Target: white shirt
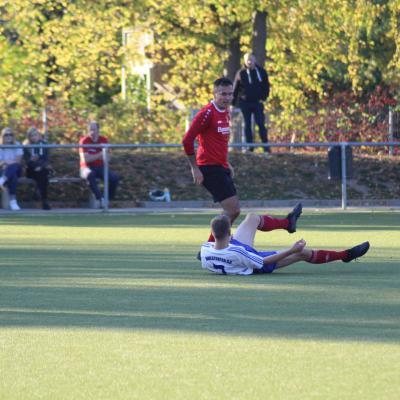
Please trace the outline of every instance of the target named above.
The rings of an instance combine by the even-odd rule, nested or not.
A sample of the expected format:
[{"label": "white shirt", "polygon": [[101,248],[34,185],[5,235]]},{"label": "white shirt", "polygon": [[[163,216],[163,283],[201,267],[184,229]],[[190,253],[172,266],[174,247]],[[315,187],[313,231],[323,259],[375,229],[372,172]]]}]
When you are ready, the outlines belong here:
[{"label": "white shirt", "polygon": [[[23,156],[23,151],[22,147],[20,148],[6,148],[0,149],[0,160],[3,161],[14,161],[16,162],[18,156]],[[15,145],[19,145],[21,144],[17,141],[16,140]]]},{"label": "white shirt", "polygon": [[219,250],[214,248],[215,243],[211,242],[207,242],[202,245],[201,250],[201,258],[202,268],[221,274],[236,275],[249,275],[253,273],[253,269],[262,269],[264,257],[249,251],[244,247],[239,245],[229,244],[226,248]]}]

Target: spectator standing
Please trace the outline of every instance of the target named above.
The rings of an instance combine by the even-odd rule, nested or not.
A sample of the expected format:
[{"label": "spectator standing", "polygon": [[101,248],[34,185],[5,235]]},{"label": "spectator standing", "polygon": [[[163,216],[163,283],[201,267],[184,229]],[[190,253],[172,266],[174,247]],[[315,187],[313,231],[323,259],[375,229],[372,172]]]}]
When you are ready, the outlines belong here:
[{"label": "spectator standing", "polygon": [[[97,182],[97,178],[104,181],[104,163],[102,149],[94,147],[92,148],[79,148],[80,160],[80,176],[88,181],[90,188],[95,196],[97,203],[97,207],[100,208],[104,207],[104,201]],[[108,140],[106,137],[99,134],[99,124],[95,121],[91,121],[88,126],[88,135],[81,138],[79,144],[85,145],[98,144],[107,144]],[[119,181],[119,176],[109,169],[109,198],[113,200]]]},{"label": "spectator standing", "polygon": [[[49,153],[47,148],[40,147],[36,148],[30,148],[24,147],[24,159],[26,166],[26,176],[35,181],[39,192],[43,210],[50,210],[51,208],[47,200],[49,177],[50,170],[49,167]],[[37,128],[32,127],[27,130],[27,137],[23,144],[25,145],[33,144],[32,145],[46,144]]]},{"label": "spectator standing", "polygon": [[[9,193],[9,206],[11,210],[16,211],[21,210],[16,199],[16,192],[18,180],[22,173],[22,167],[21,163],[23,154],[22,146],[21,148],[6,148],[0,149],[0,188],[7,188]],[[12,128],[6,126],[1,133],[1,145],[18,145],[20,144],[15,138]]]},{"label": "spectator standing", "polygon": [[[233,94],[233,89],[232,82],[226,78],[219,78],[214,83],[214,99],[197,113],[183,139],[182,143],[190,164],[193,178],[195,184],[202,184],[209,192],[213,196],[214,202],[219,202],[223,209],[223,214],[227,215],[231,223],[240,215],[240,205],[235,186],[233,181],[234,171],[228,160],[228,145],[230,133],[230,122],[229,107],[231,103]],[[195,155],[194,142],[198,138],[198,148]],[[214,240],[211,234],[209,241]]]},{"label": "spectator standing", "polygon": [[[254,114],[254,120],[258,127],[261,140],[264,144],[268,143],[268,135],[265,123],[264,106],[263,102],[267,100],[270,90],[269,78],[266,70],[262,67],[256,64],[256,57],[250,53],[244,55],[244,67],[237,72],[234,82],[234,91],[232,104],[239,107],[243,115],[245,127],[246,143],[253,143],[254,141],[251,118]],[[270,152],[269,147],[264,147],[264,152]],[[251,146],[250,151],[255,150]]]}]

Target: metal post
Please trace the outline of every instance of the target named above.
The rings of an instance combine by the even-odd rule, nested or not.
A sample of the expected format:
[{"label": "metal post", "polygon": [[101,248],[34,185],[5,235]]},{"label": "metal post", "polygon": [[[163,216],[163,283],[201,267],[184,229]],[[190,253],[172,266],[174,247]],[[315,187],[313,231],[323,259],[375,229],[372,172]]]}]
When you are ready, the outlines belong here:
[{"label": "metal post", "polygon": [[[244,135],[243,120],[242,115],[239,109],[234,107],[231,111],[230,115],[231,119],[231,139],[232,143],[238,143],[236,144],[244,143],[245,141]],[[246,151],[246,147],[235,147],[231,150],[244,153]]]},{"label": "metal post", "polygon": [[147,110],[150,111],[151,107],[151,88],[152,90],[151,83],[151,73],[150,68],[148,68],[145,75],[146,83],[146,88],[147,106]]},{"label": "metal post", "polygon": [[122,65],[121,70],[121,94],[122,100],[126,100],[127,97],[126,92],[126,69],[124,65]]},{"label": "metal post", "polygon": [[[245,124],[243,115],[240,109],[239,108],[240,116],[240,137],[240,142],[242,143],[246,143],[245,128]],[[241,147],[241,151],[242,153],[246,153],[249,149],[248,147]]]},{"label": "metal post", "polygon": [[[393,142],[393,112],[391,108],[389,108],[389,116],[388,114],[389,122],[389,139],[388,137],[389,142]],[[393,156],[393,146],[389,146],[389,156]]]},{"label": "metal post", "polygon": [[[121,68],[121,94],[122,100],[126,100],[127,96],[126,79],[126,68],[125,64],[127,56],[124,53],[124,56]],[[126,50],[128,42],[128,37],[130,33],[130,30],[126,29],[122,29],[122,45],[124,50]]]},{"label": "metal post", "polygon": [[[255,142],[255,120],[254,113],[252,113],[251,118],[251,127],[253,139],[253,145]],[[253,147],[253,151],[257,150],[256,149],[256,147]],[[244,141],[247,143],[247,140]],[[248,148],[249,150],[251,149],[249,148]],[[263,151],[263,148],[262,149]]]},{"label": "metal post", "polygon": [[109,208],[109,166],[108,153],[108,149],[107,147],[103,147],[102,152],[103,152],[104,170],[104,211],[107,212]]},{"label": "metal post", "polygon": [[342,181],[342,185],[341,183],[342,189],[342,208],[344,211],[347,207],[347,181],[346,174],[347,176],[346,169],[346,149],[347,143],[342,141],[341,146],[341,163]]},{"label": "metal post", "polygon": [[42,122],[44,138],[45,141],[48,142],[48,124],[47,113],[47,109],[45,106],[42,113]]}]

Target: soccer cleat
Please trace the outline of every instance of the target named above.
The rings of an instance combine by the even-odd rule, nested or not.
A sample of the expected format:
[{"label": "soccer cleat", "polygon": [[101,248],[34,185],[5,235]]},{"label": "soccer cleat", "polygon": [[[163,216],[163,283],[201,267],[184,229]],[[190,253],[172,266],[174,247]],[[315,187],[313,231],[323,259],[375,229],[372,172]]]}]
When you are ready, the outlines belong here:
[{"label": "soccer cleat", "polygon": [[289,233],[293,233],[296,232],[296,227],[297,221],[300,216],[302,212],[302,204],[300,203],[298,203],[288,215],[287,218],[289,222],[287,230]]},{"label": "soccer cleat", "polygon": [[201,261],[201,254],[200,250],[197,254],[196,259],[200,261]]},{"label": "soccer cleat", "polygon": [[347,254],[346,257],[344,257],[342,261],[346,263],[347,263],[366,254],[369,249],[370,246],[369,242],[364,242],[347,250]]},{"label": "soccer cleat", "polygon": [[10,200],[9,205],[11,210],[15,211],[19,211],[20,209],[20,208],[16,200]]}]

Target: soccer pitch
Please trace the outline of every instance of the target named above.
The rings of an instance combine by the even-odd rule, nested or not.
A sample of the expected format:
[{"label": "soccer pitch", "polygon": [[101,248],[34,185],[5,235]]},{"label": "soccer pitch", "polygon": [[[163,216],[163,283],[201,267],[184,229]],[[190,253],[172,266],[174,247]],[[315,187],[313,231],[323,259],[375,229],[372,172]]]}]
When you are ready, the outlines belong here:
[{"label": "soccer pitch", "polygon": [[[400,392],[400,213],[395,211],[359,212],[318,212],[304,209],[296,234],[278,231],[257,234],[256,247],[263,250],[284,248],[303,237],[310,247],[330,249],[347,248],[366,240],[371,242],[371,250],[359,261],[346,264],[339,262],[321,265],[299,263],[271,274],[246,277],[219,276],[203,271],[195,258],[201,242],[208,238],[210,214],[169,214],[15,215],[2,215],[0,219],[0,394],[1,400],[28,399],[247,399],[399,399]],[[287,211],[272,211],[273,215],[285,215]]]}]

